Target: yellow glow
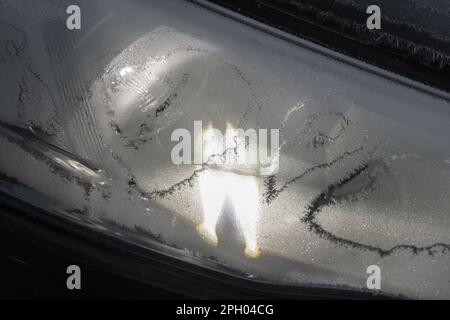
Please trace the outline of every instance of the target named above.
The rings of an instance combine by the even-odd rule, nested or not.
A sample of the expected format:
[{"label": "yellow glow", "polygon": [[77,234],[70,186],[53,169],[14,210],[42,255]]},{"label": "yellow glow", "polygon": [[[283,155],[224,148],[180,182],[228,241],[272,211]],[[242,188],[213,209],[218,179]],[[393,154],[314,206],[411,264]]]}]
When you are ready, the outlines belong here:
[{"label": "yellow glow", "polygon": [[227,121],[226,124],[226,129],[234,129],[235,128],[233,124],[232,123]]}]

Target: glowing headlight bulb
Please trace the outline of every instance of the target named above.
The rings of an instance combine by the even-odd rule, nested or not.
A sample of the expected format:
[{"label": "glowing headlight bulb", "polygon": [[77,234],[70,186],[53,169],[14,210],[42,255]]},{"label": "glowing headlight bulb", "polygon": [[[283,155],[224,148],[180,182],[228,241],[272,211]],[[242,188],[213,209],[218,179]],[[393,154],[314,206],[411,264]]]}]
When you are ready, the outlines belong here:
[{"label": "glowing headlight bulb", "polygon": [[[204,159],[211,160],[211,156],[217,156],[217,160],[213,159],[213,164],[217,165],[217,169],[209,169],[202,173],[199,179],[200,195],[201,195],[203,210],[203,222],[197,226],[197,231],[204,240],[213,245],[218,245],[218,238],[216,232],[216,226],[226,198],[229,198],[233,206],[238,223],[244,235],[246,244],[245,251],[245,255],[250,258],[256,258],[261,254],[257,244],[256,233],[256,227],[258,208],[258,187],[254,176],[235,173],[231,170],[236,159],[224,158],[220,156],[228,151],[224,147],[223,136],[210,125],[205,131],[203,135],[203,153]],[[242,144],[235,140],[236,149],[232,150],[228,156],[239,157]],[[231,125],[227,123],[227,131],[225,139],[235,139],[235,131]],[[230,146],[229,142],[224,144]]]}]

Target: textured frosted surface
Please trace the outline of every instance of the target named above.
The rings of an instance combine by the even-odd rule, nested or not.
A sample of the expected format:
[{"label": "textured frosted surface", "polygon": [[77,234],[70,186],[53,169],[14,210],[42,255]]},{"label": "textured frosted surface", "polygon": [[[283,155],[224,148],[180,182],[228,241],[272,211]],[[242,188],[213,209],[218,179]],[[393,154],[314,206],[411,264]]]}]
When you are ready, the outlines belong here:
[{"label": "textured frosted surface", "polygon": [[[2,93],[0,144],[0,171],[6,180],[16,179],[26,186],[61,202],[68,212],[82,212],[101,226],[107,221],[135,230],[205,261],[209,259],[245,276],[278,282],[365,288],[368,265],[379,264],[382,274],[382,290],[388,293],[425,298],[450,298],[450,262],[450,146],[447,139],[450,128],[450,106],[448,102],[278,39],[187,3],[176,1],[134,1],[110,1],[81,2],[87,17],[82,30],[74,34],[64,30],[64,2],[49,2],[47,7],[22,6],[21,1],[2,1],[0,16],[0,86]],[[223,174],[204,165],[174,165],[171,161],[171,133],[178,128],[192,129],[196,119],[223,130],[228,122],[239,128],[280,128],[280,154],[279,173],[271,176]],[[216,228],[218,242],[216,247],[197,232],[206,207],[219,203],[219,192],[225,196]],[[33,144],[30,135],[61,147],[79,157],[74,160]],[[250,259],[244,255],[245,241],[255,241],[260,251],[259,257]],[[29,126],[34,127],[34,135],[24,128]],[[248,209],[257,213],[249,219]]]}]

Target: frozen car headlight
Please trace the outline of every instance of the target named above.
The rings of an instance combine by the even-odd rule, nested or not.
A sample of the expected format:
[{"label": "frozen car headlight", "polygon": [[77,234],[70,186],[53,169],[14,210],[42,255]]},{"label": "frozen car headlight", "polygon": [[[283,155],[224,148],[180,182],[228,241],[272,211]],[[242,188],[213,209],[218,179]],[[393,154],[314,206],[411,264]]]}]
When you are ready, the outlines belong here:
[{"label": "frozen car headlight", "polygon": [[[355,62],[344,63],[332,54],[299,40],[294,44],[226,18],[188,2],[108,1],[82,2],[90,15],[79,32],[65,29],[63,4],[31,7],[15,1],[3,1],[0,19],[2,105],[0,112],[1,190],[56,214],[76,218],[81,211],[86,215],[79,223],[89,224],[95,232],[105,232],[151,249],[153,239],[178,250],[176,254],[195,256],[195,262],[238,271],[248,277],[295,285],[340,286],[365,290],[368,266],[379,265],[383,273],[383,292],[420,297],[449,297],[449,225],[450,147],[445,139],[450,127],[450,112],[447,94],[420,87],[386,73],[382,76]],[[138,231],[148,235],[146,240],[131,236]],[[111,224],[123,228],[120,234],[112,232]]]}]

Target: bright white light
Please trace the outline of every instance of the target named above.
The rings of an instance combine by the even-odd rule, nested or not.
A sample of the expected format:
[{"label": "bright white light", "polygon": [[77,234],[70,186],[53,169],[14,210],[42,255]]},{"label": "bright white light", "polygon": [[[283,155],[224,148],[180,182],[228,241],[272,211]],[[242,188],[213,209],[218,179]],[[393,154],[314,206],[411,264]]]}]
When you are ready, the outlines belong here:
[{"label": "bright white light", "polygon": [[[257,237],[256,228],[258,209],[258,188],[256,180],[253,176],[241,175],[231,172],[210,169],[204,172],[199,178],[199,183],[201,199],[203,207],[203,222],[197,226],[198,233],[208,242],[213,245],[218,245],[218,239],[216,233],[216,226],[224,205],[225,199],[229,198],[233,206],[236,219],[244,236],[246,244],[245,253],[247,257],[255,258],[259,256],[260,252],[257,244]],[[206,131],[203,146],[206,154],[212,155],[223,147],[223,142],[215,138],[211,125]]]},{"label": "bright white light", "polygon": [[226,172],[224,181],[226,186],[226,193],[230,198],[234,208],[234,211],[240,227],[244,235],[246,244],[245,253],[248,257],[255,257],[259,256],[259,250],[257,244],[257,235],[256,230],[258,207],[258,186],[255,177],[235,174],[236,173]]},{"label": "bright white light", "polygon": [[122,77],[125,76],[125,75],[130,73],[133,72],[133,68],[129,66],[127,66],[123,68],[119,71],[119,73]]},{"label": "bright white light", "polygon": [[217,245],[218,241],[216,233],[216,225],[222,209],[225,198],[225,186],[223,182],[223,172],[212,170],[203,173],[199,180],[200,191],[203,209],[203,223],[197,227],[197,230],[202,237],[208,242],[214,245]]}]

